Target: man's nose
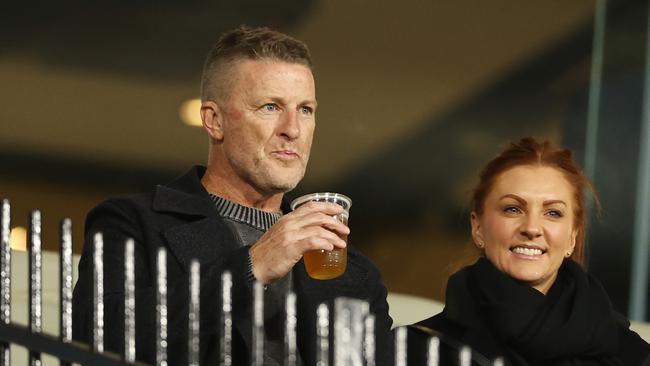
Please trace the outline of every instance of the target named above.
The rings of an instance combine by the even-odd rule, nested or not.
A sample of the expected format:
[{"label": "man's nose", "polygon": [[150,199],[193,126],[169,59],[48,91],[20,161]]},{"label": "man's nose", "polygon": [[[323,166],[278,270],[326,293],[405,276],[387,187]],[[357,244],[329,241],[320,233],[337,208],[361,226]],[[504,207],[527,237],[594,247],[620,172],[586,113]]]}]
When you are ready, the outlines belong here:
[{"label": "man's nose", "polygon": [[529,240],[542,236],[543,232],[540,219],[535,215],[526,215],[523,219],[521,224],[520,231],[521,235],[525,237]]},{"label": "man's nose", "polygon": [[290,140],[295,140],[300,136],[301,130],[300,122],[296,111],[288,110],[282,114],[278,129],[279,136],[283,136]]}]

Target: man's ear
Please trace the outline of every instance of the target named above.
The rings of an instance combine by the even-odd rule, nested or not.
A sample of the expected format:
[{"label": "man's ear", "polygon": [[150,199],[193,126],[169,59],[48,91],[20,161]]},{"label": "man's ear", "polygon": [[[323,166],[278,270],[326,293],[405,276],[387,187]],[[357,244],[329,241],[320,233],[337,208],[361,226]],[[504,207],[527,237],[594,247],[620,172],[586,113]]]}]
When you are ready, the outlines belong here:
[{"label": "man's ear", "polygon": [[475,244],[478,248],[483,249],[485,245],[485,243],[482,232],[482,229],[479,218],[476,212],[472,211],[470,218],[471,222],[471,229],[472,237]]},{"label": "man's ear", "polygon": [[223,126],[223,121],[224,115],[223,111],[216,102],[208,100],[202,101],[201,106],[200,113],[202,121],[203,127],[211,138],[211,139],[219,141],[223,140],[224,135]]}]

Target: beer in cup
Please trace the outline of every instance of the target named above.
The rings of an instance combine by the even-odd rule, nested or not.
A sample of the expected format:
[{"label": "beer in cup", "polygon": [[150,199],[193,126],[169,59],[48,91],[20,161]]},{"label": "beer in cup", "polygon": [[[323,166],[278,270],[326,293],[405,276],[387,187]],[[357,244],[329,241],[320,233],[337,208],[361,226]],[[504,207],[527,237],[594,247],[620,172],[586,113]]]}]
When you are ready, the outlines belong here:
[{"label": "beer in cup", "polygon": [[[315,279],[324,280],[332,279],[341,276],[345,271],[347,263],[347,248],[336,248],[332,251],[320,250],[315,250],[307,252],[303,255],[306,270],[309,276]],[[302,196],[292,201],[291,208],[293,210],[308,202],[314,201],[319,202],[329,202],[338,204],[344,208],[345,211],[335,217],[344,224],[348,225],[349,212],[352,202],[350,198],[342,194],[325,192],[326,193],[314,193]],[[347,242],[347,235],[341,235],[340,237]]]}]

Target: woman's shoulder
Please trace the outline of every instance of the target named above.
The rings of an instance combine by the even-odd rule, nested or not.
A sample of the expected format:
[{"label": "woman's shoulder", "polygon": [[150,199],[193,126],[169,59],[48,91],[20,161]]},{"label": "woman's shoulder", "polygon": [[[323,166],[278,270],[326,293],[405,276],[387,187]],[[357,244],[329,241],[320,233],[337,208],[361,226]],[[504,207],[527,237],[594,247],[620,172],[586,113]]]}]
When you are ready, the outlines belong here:
[{"label": "woman's shoulder", "polygon": [[618,324],[619,342],[619,354],[625,365],[631,365],[650,366],[650,345],[635,332],[629,328],[630,323],[624,316],[618,313],[614,313]]},{"label": "woman's shoulder", "polygon": [[433,333],[444,334],[452,336],[457,335],[462,331],[461,326],[448,318],[444,311],[431,317],[414,324],[412,326],[419,329]]}]

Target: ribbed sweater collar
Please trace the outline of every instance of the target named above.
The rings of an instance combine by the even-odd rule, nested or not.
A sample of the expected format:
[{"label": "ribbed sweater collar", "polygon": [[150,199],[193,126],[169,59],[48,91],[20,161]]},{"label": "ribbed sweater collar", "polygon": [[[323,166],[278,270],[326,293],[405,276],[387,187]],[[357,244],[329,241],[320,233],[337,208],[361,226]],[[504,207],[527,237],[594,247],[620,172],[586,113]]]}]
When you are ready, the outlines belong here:
[{"label": "ribbed sweater collar", "polygon": [[220,216],[229,219],[247,224],[261,230],[266,231],[280,219],[283,213],[278,212],[267,212],[255,208],[244,206],[216,195],[210,193],[210,198],[214,203]]}]

